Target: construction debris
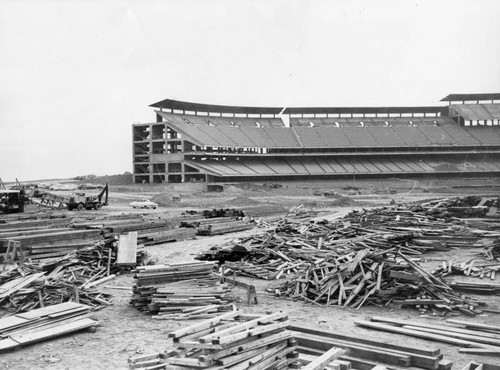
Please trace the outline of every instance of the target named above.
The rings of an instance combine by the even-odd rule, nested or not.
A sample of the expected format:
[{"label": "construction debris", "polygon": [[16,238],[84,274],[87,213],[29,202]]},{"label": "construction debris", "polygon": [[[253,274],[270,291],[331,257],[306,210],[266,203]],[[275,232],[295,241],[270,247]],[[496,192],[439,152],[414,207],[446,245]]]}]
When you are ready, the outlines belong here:
[{"label": "construction debris", "polygon": [[[0,274],[0,305],[4,308],[16,312],[24,312],[37,308],[69,301],[84,303],[96,309],[109,305],[111,296],[99,291],[97,287],[115,277],[119,274],[122,268],[116,264],[117,246],[114,242],[106,243],[100,242],[93,246],[71,253],[66,256],[41,263],[30,263],[14,264]],[[144,252],[140,250],[137,254],[140,263],[144,256]]]},{"label": "construction debris", "polygon": [[500,356],[500,327],[491,325],[472,323],[452,319],[448,319],[447,322],[456,325],[440,325],[379,317],[370,317],[363,321],[355,321],[356,325],[366,328],[389,332],[446,343],[459,346],[459,352],[463,353],[493,355]]},{"label": "construction debris", "polygon": [[[246,315],[236,311],[231,311],[215,317],[169,333],[168,337],[173,340],[174,349],[162,354],[155,354],[151,355],[157,369],[166,369],[179,370],[189,368],[226,368],[236,370],[245,370],[290,369],[299,367],[297,360],[298,355],[296,342],[286,328],[290,323],[285,313],[278,313],[266,315]],[[143,368],[149,366],[148,360],[139,361],[135,358],[129,358],[129,364],[131,368]]]},{"label": "construction debris", "polygon": [[201,260],[216,260],[226,265],[226,272],[234,271],[247,276],[265,279],[277,279],[291,274],[290,279],[278,288],[280,293],[320,305],[335,305],[358,308],[365,304],[385,305],[393,301],[398,304],[415,306],[425,312],[429,309],[443,313],[455,310],[471,315],[475,314],[482,303],[458,294],[442,279],[427,273],[414,262],[413,258],[429,251],[444,250],[460,246],[487,247],[497,243],[498,233],[469,226],[466,221],[455,217],[477,217],[479,208],[481,216],[486,213],[488,207],[479,204],[491,204],[489,199],[476,197],[441,199],[407,205],[400,205],[369,210],[355,211],[336,221],[318,220],[305,223],[295,220],[283,219],[266,233],[235,240],[221,246],[216,246],[196,257]]},{"label": "construction debris", "polygon": [[100,323],[85,316],[90,311],[91,307],[75,302],[67,302],[33,310],[26,313],[21,313],[6,317],[0,319],[0,350],[6,350],[31,343],[90,328],[96,328]]},{"label": "construction debris", "polygon": [[452,361],[444,360],[440,348],[430,349],[424,348],[386,341],[382,342],[379,338],[372,338],[364,336],[360,336],[350,333],[340,333],[336,331],[317,329],[305,326],[292,324],[288,329],[292,332],[292,336],[298,343],[301,362],[306,363],[310,355],[319,356],[333,348],[339,348],[345,350],[345,354],[341,355],[338,359],[330,363],[330,367],[341,366],[350,366],[357,369],[367,368],[371,369],[377,366],[392,368],[412,367],[412,369],[451,369]]},{"label": "construction debris", "polygon": [[174,264],[139,267],[135,272],[136,281],[133,287],[134,295],[129,303],[135,307],[153,314],[156,319],[190,319],[211,317],[221,312],[229,310],[233,307],[229,303],[233,300],[230,294],[231,290],[228,285],[220,283],[220,278],[215,276],[212,271],[215,263],[207,262],[183,262]]}]

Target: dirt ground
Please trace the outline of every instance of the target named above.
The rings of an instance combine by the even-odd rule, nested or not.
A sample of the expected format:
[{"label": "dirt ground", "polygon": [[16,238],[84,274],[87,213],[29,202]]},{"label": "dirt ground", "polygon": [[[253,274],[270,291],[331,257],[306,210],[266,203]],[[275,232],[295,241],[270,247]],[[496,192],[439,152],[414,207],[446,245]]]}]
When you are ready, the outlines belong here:
[{"label": "dirt ground", "polygon": [[[274,189],[262,184],[228,185],[223,193],[204,193],[202,184],[143,186],[122,186],[111,189],[111,204],[100,212],[107,213],[139,212],[160,218],[168,218],[178,215],[187,209],[228,208],[248,206],[279,205],[287,208],[301,204],[305,207],[319,211],[318,217],[332,218],[339,217],[356,208],[386,205],[392,202],[409,202],[414,200],[472,194],[499,194],[500,180],[494,179],[405,180],[363,181],[283,183],[283,188]],[[187,321],[157,320],[129,306],[133,276],[130,272],[119,276],[101,289],[114,295],[113,304],[92,314],[102,324],[95,333],[81,332],[38,343],[0,355],[0,369],[127,369],[127,358],[135,354],[162,351],[172,346],[166,335],[169,331],[191,324]],[[431,348],[441,348],[445,358],[454,361],[453,369],[460,369],[473,359],[499,365],[499,357],[463,355],[454,346],[387,333],[373,331],[356,327],[354,321],[373,315],[409,320],[422,320],[440,325],[447,318],[432,316],[421,316],[418,311],[391,306],[384,308],[369,306],[356,310],[331,307],[326,308],[282,297],[277,297],[263,290],[285,280],[269,281],[240,278],[257,286],[259,304],[249,306],[240,302],[237,307],[246,312],[287,311],[293,323],[332,330],[344,333],[354,333],[385,342],[392,342]],[[265,231],[254,229],[238,233],[169,243],[147,247],[147,251],[160,263],[192,260],[197,253],[234,238]],[[442,260],[464,261],[476,256],[481,250],[461,248],[446,252],[426,253],[421,262],[429,272]],[[161,199],[160,206],[157,210],[132,210],[127,203],[139,199]],[[484,314],[474,318],[462,317],[462,319],[498,325],[498,317],[494,314]],[[313,195],[313,191],[333,190],[343,195],[337,199]],[[491,308],[500,307],[500,296],[482,296]],[[348,194],[343,186],[358,186],[360,194]],[[234,293],[244,303],[246,292],[235,288]],[[181,202],[173,202],[169,199],[174,195],[180,195]],[[129,289],[117,289],[111,287],[124,287]]]}]

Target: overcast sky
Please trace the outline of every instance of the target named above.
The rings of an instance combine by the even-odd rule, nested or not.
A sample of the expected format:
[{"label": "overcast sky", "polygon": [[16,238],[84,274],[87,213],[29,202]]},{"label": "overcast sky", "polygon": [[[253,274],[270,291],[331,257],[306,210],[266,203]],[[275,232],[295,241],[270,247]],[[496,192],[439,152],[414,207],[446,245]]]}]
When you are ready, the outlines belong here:
[{"label": "overcast sky", "polygon": [[449,93],[500,92],[500,0],[405,1],[397,0],[293,1],[186,0],[172,1],[0,1],[0,177],[5,181],[68,177],[87,174],[108,175],[132,171],[131,123],[154,121],[154,114],[149,104],[168,98],[203,103],[231,105],[296,106],[364,106],[433,105]]}]

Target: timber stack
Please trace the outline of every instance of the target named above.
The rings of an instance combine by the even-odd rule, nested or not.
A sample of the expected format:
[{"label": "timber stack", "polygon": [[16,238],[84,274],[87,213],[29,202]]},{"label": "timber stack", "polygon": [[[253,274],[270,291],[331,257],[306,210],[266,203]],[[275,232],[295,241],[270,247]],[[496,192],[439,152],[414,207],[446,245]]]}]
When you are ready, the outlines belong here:
[{"label": "timber stack", "polygon": [[362,321],[355,321],[355,325],[365,328],[400,334],[408,336],[446,343],[460,347],[458,352],[472,354],[494,355],[496,356],[500,355],[500,328],[499,326],[476,323],[452,319],[446,321],[453,325],[439,325],[422,322],[413,322],[406,320],[401,320],[375,316]]},{"label": "timber stack", "polygon": [[[163,354],[154,354],[157,368],[162,368],[176,370],[183,370],[195,368],[244,370],[291,369],[300,366],[298,362],[297,342],[293,339],[291,334],[286,328],[290,323],[286,313],[277,313],[265,315],[246,315],[236,311],[231,311],[215,317],[169,333],[168,337],[172,339],[175,348]],[[129,364],[131,368],[139,368],[149,366],[149,361],[145,361],[144,366],[135,358],[129,358]]]},{"label": "timber stack", "polygon": [[190,319],[211,317],[220,312],[226,311],[233,307],[229,304],[232,300],[231,291],[227,284],[220,284],[220,279],[213,274],[214,262],[184,262],[162,265],[138,267],[135,272],[135,283],[133,287],[133,295],[130,304],[136,308],[152,314],[155,319]]},{"label": "timber stack", "polygon": [[330,367],[344,369],[348,368],[363,369],[402,369],[406,368],[436,370],[436,369],[447,370],[452,369],[453,362],[444,358],[440,348],[429,348],[407,345],[388,340],[383,341],[379,338],[358,335],[350,333],[312,328],[307,326],[293,324],[288,327],[298,344],[299,358],[304,365],[313,361],[328,351],[339,348],[346,352],[329,364]]},{"label": "timber stack", "polygon": [[32,310],[26,313],[21,313],[6,317],[0,319],[0,350],[7,350],[32,343],[86,329],[95,328],[99,326],[99,322],[87,317],[90,307],[74,302],[68,302]]}]

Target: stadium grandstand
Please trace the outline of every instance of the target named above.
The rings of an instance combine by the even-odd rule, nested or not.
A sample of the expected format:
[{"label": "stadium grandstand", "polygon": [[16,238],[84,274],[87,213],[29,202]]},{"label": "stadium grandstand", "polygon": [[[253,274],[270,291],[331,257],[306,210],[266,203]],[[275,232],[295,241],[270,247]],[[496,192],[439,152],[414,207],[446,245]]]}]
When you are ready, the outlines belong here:
[{"label": "stadium grandstand", "polygon": [[208,105],[167,99],[151,105],[155,110],[156,122],[133,125],[133,162],[135,183],[224,182],[351,178],[467,176],[496,176],[500,174],[500,93],[492,94],[452,94],[440,100],[449,104],[441,106],[400,107],[297,107],[289,108]]}]

